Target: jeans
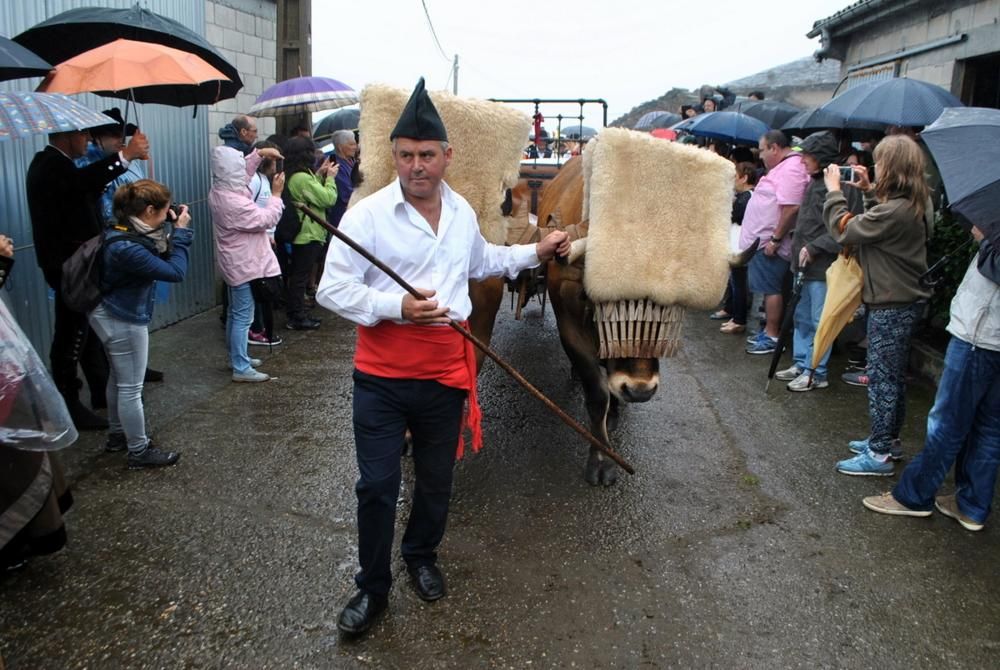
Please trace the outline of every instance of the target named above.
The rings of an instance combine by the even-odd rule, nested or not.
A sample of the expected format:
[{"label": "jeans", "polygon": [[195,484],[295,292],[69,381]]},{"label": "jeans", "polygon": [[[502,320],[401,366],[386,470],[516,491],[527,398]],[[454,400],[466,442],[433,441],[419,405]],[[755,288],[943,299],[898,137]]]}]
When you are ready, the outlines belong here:
[{"label": "jeans", "polygon": [[[813,344],[817,328],[823,308],[827,289],[826,281],[817,280],[807,280],[803,282],[799,301],[794,312],[793,357],[794,365],[804,371],[812,371]],[[827,349],[815,370],[814,378],[825,379],[827,375],[827,365],[832,349]]]},{"label": "jeans", "polygon": [[871,421],[869,448],[877,454],[889,453],[892,440],[899,437],[905,417],[905,372],[907,367],[913,330],[923,312],[924,304],[919,302],[902,307],[870,310],[867,331],[869,346],[867,360],[869,413]]},{"label": "jeans", "polygon": [[892,493],[896,500],[910,508],[928,510],[932,508],[935,495],[954,462],[957,503],[963,513],[978,523],[983,523],[990,512],[1000,461],[1000,351],[977,348],[962,340],[953,337],[946,352],[944,369],[927,425],[927,436],[924,448],[907,466]]},{"label": "jeans", "polygon": [[247,353],[249,328],[254,315],[254,302],[250,282],[233,287],[227,287],[229,296],[229,305],[226,323],[226,337],[231,366],[235,373],[245,373],[251,368],[250,360]]},{"label": "jeans", "polygon": [[391,558],[397,501],[401,478],[401,456],[407,426],[412,433],[415,485],[410,513],[401,548],[403,560],[412,567],[436,563],[436,550],[444,535],[452,486],[453,471],[466,392],[431,380],[389,379],[366,374],[356,370],[354,374],[353,416],[357,457],[360,475],[356,485],[360,572],[354,578],[359,589],[383,596],[388,595],[391,584]]},{"label": "jeans", "polygon": [[148,327],[144,324],[136,324],[117,319],[106,310],[102,304],[89,314],[90,324],[102,343],[110,361],[110,372],[106,392],[108,411],[109,433],[125,433],[129,452],[136,453],[143,451],[147,444],[142,396],[143,384],[148,358]]}]

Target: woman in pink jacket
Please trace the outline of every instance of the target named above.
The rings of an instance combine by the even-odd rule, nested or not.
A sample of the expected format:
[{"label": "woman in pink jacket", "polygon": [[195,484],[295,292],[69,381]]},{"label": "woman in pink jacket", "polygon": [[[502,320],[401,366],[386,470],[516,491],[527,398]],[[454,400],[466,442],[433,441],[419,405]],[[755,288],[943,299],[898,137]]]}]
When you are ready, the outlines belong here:
[{"label": "woman in pink jacket", "polygon": [[252,280],[280,276],[280,269],[266,231],[276,226],[283,209],[281,196],[285,181],[283,172],[275,175],[272,186],[272,196],[265,207],[257,207],[248,188],[249,180],[263,158],[281,159],[281,154],[275,149],[267,148],[253,151],[245,157],[237,150],[222,145],[212,149],[212,187],[208,197],[215,233],[217,260],[229,293],[229,303],[226,332],[233,382],[261,382],[269,380],[269,376],[256,370],[247,354],[247,338],[254,311],[254,301],[251,285]]}]

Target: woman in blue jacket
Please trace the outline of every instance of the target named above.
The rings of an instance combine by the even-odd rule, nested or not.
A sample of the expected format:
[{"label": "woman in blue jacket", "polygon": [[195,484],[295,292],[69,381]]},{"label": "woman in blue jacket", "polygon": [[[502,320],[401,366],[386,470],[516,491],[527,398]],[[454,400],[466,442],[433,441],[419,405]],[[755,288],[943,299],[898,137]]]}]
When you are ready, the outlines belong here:
[{"label": "woman in blue jacket", "polygon": [[[146,435],[142,393],[145,370],[148,357],[148,325],[152,318],[155,281],[181,282],[185,277],[193,233],[188,227],[191,219],[187,206],[181,205],[179,213],[170,210],[171,193],[164,185],[145,179],[121,187],[114,193],[113,206],[116,222],[107,230],[101,277],[103,295],[101,303],[89,314],[90,324],[101,340],[110,361],[110,375],[106,393],[108,410],[109,434],[106,450],[114,452],[128,449],[127,464],[130,469],[169,466],[177,462],[179,453],[160,450],[152,445]],[[163,225],[169,215],[175,227],[172,239],[168,239]]]}]

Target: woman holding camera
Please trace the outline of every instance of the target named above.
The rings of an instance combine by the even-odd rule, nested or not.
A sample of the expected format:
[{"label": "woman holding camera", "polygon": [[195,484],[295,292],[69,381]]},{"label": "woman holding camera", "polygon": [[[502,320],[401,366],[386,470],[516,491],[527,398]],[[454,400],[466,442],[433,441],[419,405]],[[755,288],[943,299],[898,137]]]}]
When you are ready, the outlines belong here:
[{"label": "woman holding camera", "polygon": [[894,469],[892,461],[901,458],[898,441],[905,414],[905,375],[912,333],[924,310],[930,291],[920,284],[920,276],[927,270],[926,249],[932,230],[933,210],[925,177],[923,152],[913,139],[898,135],[884,138],[874,151],[876,184],[870,184],[865,166],[853,166],[854,181],[848,185],[864,192],[866,212],[857,216],[851,214],[841,188],[840,166],[830,164],[823,173],[828,191],[823,217],[832,236],[841,245],[854,246],[863,274],[862,298],[868,309],[868,396],[871,430],[868,439],[851,442],[850,447],[858,456],[837,463],[837,471],[849,475],[892,476]]},{"label": "woman holding camera", "polygon": [[[171,192],[163,185],[146,178],[119,188],[113,197],[113,209],[116,221],[107,231],[102,260],[102,301],[89,315],[90,324],[101,340],[110,362],[110,375],[106,392],[110,430],[106,451],[128,450],[127,463],[130,469],[170,466],[177,462],[180,454],[155,448],[146,435],[142,393],[148,354],[148,325],[152,318],[155,281],[181,282],[186,274],[189,250],[194,235],[189,228],[191,218],[186,205],[171,209]],[[170,217],[175,227],[172,239],[168,238],[163,224]]]}]

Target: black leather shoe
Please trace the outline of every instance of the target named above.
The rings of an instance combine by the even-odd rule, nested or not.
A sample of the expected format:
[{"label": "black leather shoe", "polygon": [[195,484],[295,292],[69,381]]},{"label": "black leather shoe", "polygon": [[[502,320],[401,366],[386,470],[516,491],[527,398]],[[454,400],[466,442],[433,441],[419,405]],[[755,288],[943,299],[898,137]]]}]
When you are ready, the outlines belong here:
[{"label": "black leather shoe", "polygon": [[339,630],[350,635],[359,635],[365,632],[372,626],[378,615],[387,608],[387,598],[378,596],[364,591],[358,591],[348,602],[339,615],[337,625]]},{"label": "black leather shoe", "polygon": [[287,324],[287,328],[293,330],[314,330],[320,328],[320,322],[307,318],[297,319],[290,320]]},{"label": "black leather shoe", "polygon": [[144,378],[144,382],[149,383],[158,382],[162,382],[164,379],[164,374],[162,371],[146,367]]},{"label": "black leather shoe", "polygon": [[413,567],[408,567],[408,571],[417,594],[421,599],[427,602],[432,602],[442,598],[445,594],[445,585],[443,577],[439,569],[434,565],[420,565]]}]

